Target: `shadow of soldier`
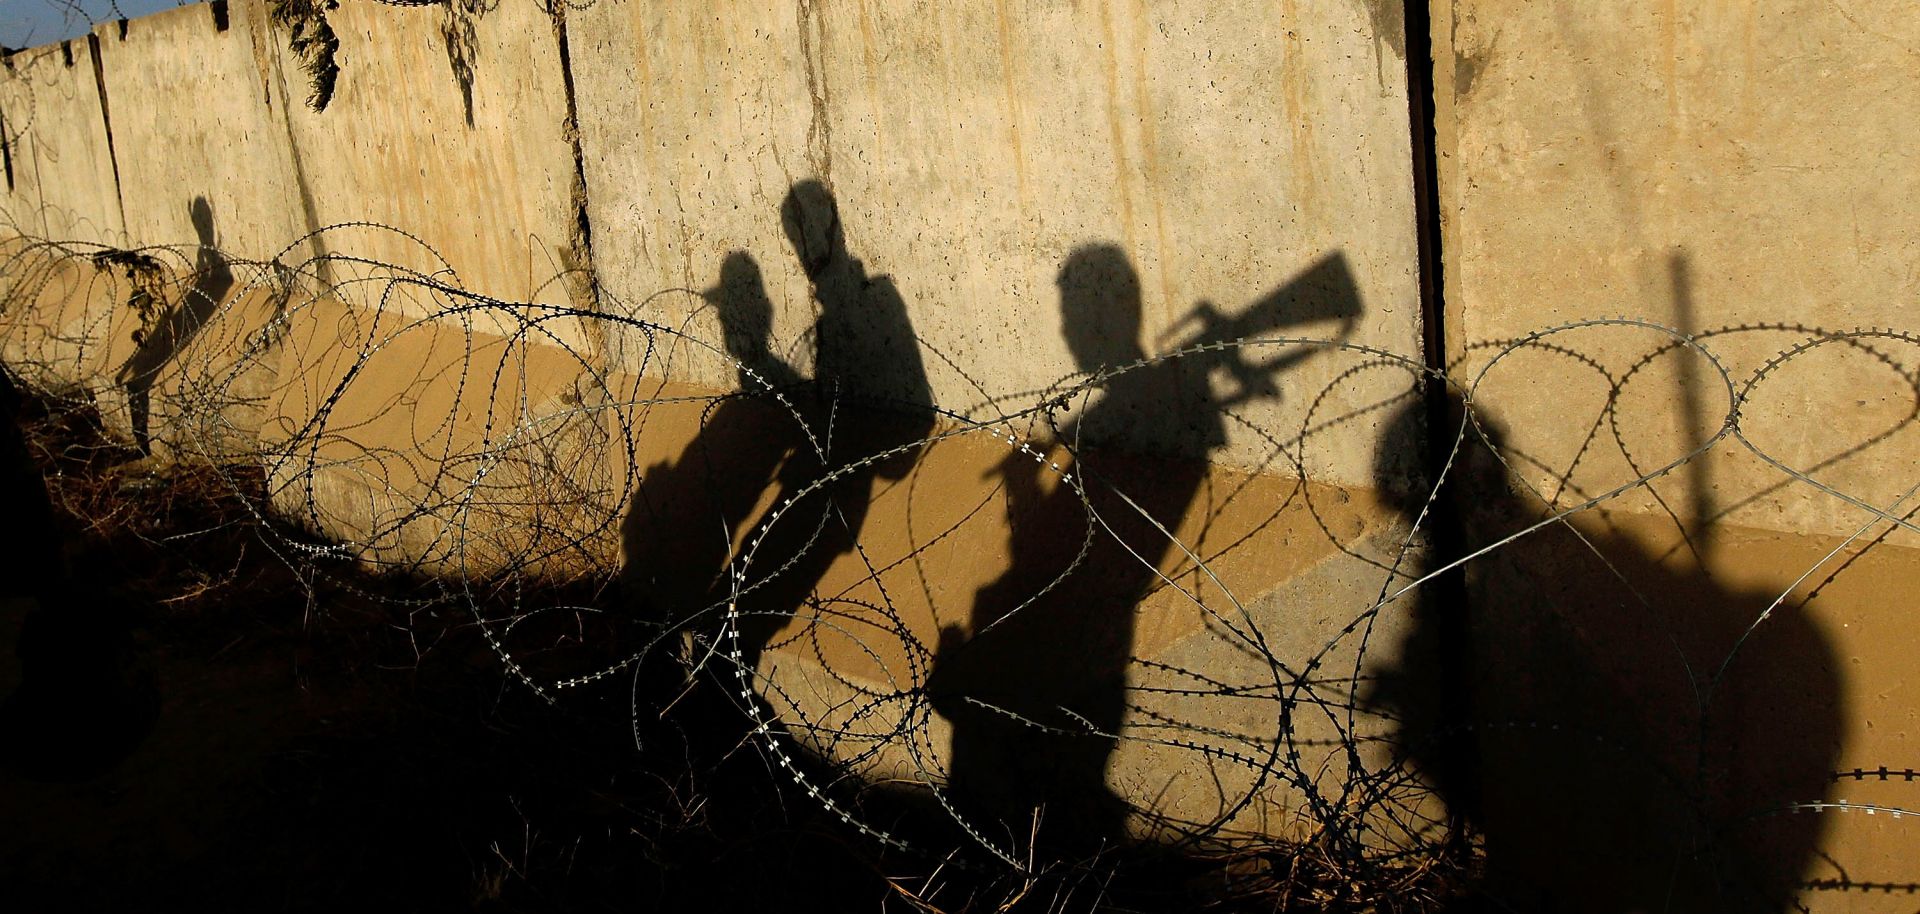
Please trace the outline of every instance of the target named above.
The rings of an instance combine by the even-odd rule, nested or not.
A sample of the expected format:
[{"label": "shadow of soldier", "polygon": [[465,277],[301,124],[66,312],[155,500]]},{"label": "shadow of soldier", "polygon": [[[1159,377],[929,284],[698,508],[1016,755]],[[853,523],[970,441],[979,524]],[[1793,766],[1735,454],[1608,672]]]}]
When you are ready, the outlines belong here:
[{"label": "shadow of soldier", "polygon": [[793,187],[781,206],[782,225],[820,306],[814,327],[815,377],[809,379],[770,351],[772,305],[752,257],[736,251],[724,261],[720,285],[705,294],[719,309],[729,355],[739,362],[738,391],[720,398],[703,418],[698,434],[674,460],[647,469],[623,526],[624,586],[634,593],[644,616],[690,635],[694,663],[740,685],[720,690],[735,703],[756,684],[761,654],[778,635],[822,600],[816,590],[842,557],[855,553],[875,486],[904,477],[914,467],[918,446],[932,430],[931,393],[904,301],[888,277],[873,277],[846,251],[837,202],[819,181],[802,181]]},{"label": "shadow of soldier", "polygon": [[218,249],[212,210],[205,197],[195,197],[188,209],[198,240],[192,283],[171,310],[149,327],[144,327],[135,334],[136,351],[116,371],[115,380],[126,392],[133,436],[142,454],[151,452],[151,392],[159,375],[210,320],[236,282],[229,263]]},{"label": "shadow of soldier", "polygon": [[[1041,446],[1066,448],[1056,472],[1022,451],[1012,451],[996,470],[1004,488],[1010,532],[1011,567],[976,594],[967,628],[944,627],[926,690],[934,707],[953,727],[946,788],[954,813],[1002,857],[1042,864],[1086,860],[1126,847],[1132,807],[1107,784],[1108,769],[1128,716],[1128,670],[1133,661],[1141,601],[1166,582],[1160,567],[1178,552],[1174,536],[1209,477],[1208,456],[1227,443],[1228,412],[1243,401],[1281,395],[1277,379],[1313,350],[1298,349],[1264,362],[1242,361],[1239,350],[1196,351],[1179,358],[1150,360],[1141,340],[1141,294],[1138,276],[1126,254],[1114,245],[1095,245],[1074,250],[1058,273],[1062,334],[1079,371],[1094,375],[1095,400]],[[1338,318],[1348,330],[1361,311],[1356,286],[1337,255],[1311,267],[1230,322],[1205,303],[1195,312],[1203,326],[1176,351],[1306,322]],[[1222,369],[1241,385],[1233,394],[1217,393],[1209,376]]]},{"label": "shadow of soldier", "polygon": [[642,618],[668,627],[717,625],[716,604],[723,603],[730,586],[723,578],[740,532],[752,520],[781,468],[807,440],[798,416],[782,406],[775,396],[800,397],[806,378],[770,351],[773,307],[765,291],[757,263],[746,253],[734,252],[723,260],[718,285],[702,294],[718,309],[727,354],[737,362],[737,390],[717,398],[703,411],[697,433],[675,459],[645,468],[621,530],[624,555],[622,586],[638,603]]},{"label": "shadow of soldier", "polygon": [[[1818,849],[1822,824],[1817,816],[1768,814],[1826,797],[1844,720],[1839,676],[1829,639],[1796,598],[1774,606],[1776,593],[1720,585],[1711,567],[1676,565],[1653,546],[1661,524],[1614,514],[1605,526],[1583,513],[1501,543],[1550,515],[1549,507],[1511,482],[1500,430],[1479,416],[1437,497],[1438,509],[1458,512],[1465,554],[1502,542],[1465,566],[1465,606],[1424,596],[1415,607],[1399,669],[1383,677],[1363,701],[1399,719],[1398,741],[1447,804],[1464,817],[1483,845],[1486,871],[1476,897],[1498,909],[1541,911],[1773,911],[1785,909]],[[1392,420],[1390,434],[1423,425],[1417,403]],[[1400,503],[1410,519],[1419,513],[1427,494],[1419,491]],[[1463,415],[1456,397],[1451,427],[1430,431],[1451,439]]]}]

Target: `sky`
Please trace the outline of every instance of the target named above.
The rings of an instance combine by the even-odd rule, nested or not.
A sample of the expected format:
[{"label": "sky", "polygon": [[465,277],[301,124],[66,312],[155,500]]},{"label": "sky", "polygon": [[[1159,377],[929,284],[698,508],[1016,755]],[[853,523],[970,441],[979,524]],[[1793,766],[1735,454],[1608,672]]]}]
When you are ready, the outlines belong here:
[{"label": "sky", "polygon": [[85,34],[92,23],[122,18],[135,18],[184,4],[190,0],[0,0],[0,44],[15,49],[47,44]]}]

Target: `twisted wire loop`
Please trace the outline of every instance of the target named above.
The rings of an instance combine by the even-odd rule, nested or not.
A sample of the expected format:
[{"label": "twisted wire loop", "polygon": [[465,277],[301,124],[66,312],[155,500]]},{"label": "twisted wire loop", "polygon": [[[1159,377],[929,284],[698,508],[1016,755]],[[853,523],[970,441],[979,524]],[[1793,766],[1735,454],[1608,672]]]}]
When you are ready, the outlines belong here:
[{"label": "twisted wire loop", "polygon": [[[261,538],[309,581],[367,566],[425,576],[407,606],[464,609],[509,675],[550,702],[627,683],[636,734],[671,696],[644,695],[642,670],[664,664],[719,687],[772,770],[853,830],[891,848],[1032,875],[1069,854],[1111,853],[1112,840],[1227,856],[1280,838],[1379,888],[1455,852],[1471,828],[1492,870],[1552,872],[1521,845],[1528,834],[1579,843],[1556,819],[1632,841],[1636,872],[1700,879],[1725,898],[1911,883],[1912,873],[1765,872],[1768,860],[1805,862],[1824,825],[1845,816],[1886,818],[1910,829],[1912,766],[1839,754],[1849,724],[1823,626],[1885,622],[1851,582],[1916,543],[1917,336],[1897,329],[1734,325],[1690,334],[1646,319],[1583,320],[1466,346],[1447,370],[1343,338],[1289,336],[1207,340],[966,405],[904,404],[787,372],[735,345],[647,318],[660,301],[602,301],[599,310],[497,300],[468,289],[429,245],[386,225],[332,225],[254,262],[202,246],[122,249],[15,233],[0,259],[0,352],[8,370],[45,397],[97,411],[155,457],[215,466],[247,502]],[[1281,410],[1247,411],[1216,396],[1221,433],[1242,444],[1233,464],[1202,464],[1122,429],[1092,427],[1132,384],[1311,359],[1335,366],[1321,390],[1285,390]],[[1769,513],[1822,534],[1811,560],[1774,592],[1716,581],[1713,538],[1724,524]],[[1024,796],[984,770],[1094,761],[1084,796]],[[906,827],[867,811],[874,784],[901,785],[949,829]],[[1330,484],[1325,470],[1356,440],[1378,439],[1383,470],[1371,489]],[[1674,482],[1706,467],[1762,483],[1704,511]],[[1693,427],[1668,428],[1662,412],[1681,359],[1710,404]],[[357,257],[355,238],[387,234],[417,247],[428,270]],[[1060,819],[1116,816],[1107,846],[1046,843],[1074,828]],[[1810,397],[1876,397],[1844,416],[1808,416]],[[1420,436],[1439,436],[1444,461],[1426,473],[1405,456]],[[1828,619],[1810,601],[1846,590],[1861,618]],[[1422,395],[1436,385],[1456,412],[1437,428],[1421,414]],[[1439,517],[1454,511],[1467,532],[1450,548],[1432,535]],[[934,364],[970,379],[966,358],[922,347]],[[1812,695],[1824,716],[1765,705]],[[1076,677],[1105,677],[1101,700],[1076,693]],[[1171,477],[1202,495],[1164,504]],[[1435,596],[1462,575],[1463,607]],[[1437,695],[1463,687],[1465,705],[1444,709]]]}]

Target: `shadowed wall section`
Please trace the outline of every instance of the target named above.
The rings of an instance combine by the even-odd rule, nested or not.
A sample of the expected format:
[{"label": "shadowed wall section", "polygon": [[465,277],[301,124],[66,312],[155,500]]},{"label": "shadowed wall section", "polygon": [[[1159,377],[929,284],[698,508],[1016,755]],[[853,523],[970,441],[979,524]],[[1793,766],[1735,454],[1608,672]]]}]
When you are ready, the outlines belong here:
[{"label": "shadowed wall section", "polygon": [[[1474,563],[1474,642],[1487,691],[1576,667],[1600,681],[1665,692],[1634,699],[1658,711],[1614,729],[1682,749],[1653,719],[1663,712],[1716,727],[1705,750],[1747,753],[1735,762],[1707,760],[1696,790],[1719,791],[1723,833],[1749,850],[1772,844],[1769,879],[1817,910],[1908,911],[1920,841],[1912,823],[1872,809],[1920,802],[1910,782],[1873,775],[1883,763],[1904,770],[1920,744],[1910,660],[1920,635],[1908,617],[1920,546],[1911,522],[1920,455],[1913,342],[1871,328],[1913,329],[1916,171],[1905,159],[1912,105],[1920,102],[1920,29],[1893,4],[1818,2],[1592,5],[1576,2],[1451,1],[1433,4],[1450,372],[1476,388],[1474,409],[1499,422],[1517,504],[1498,491],[1467,496],[1478,508],[1527,505],[1523,515],[1568,508],[1710,445],[1705,452],[1558,531]],[[1542,788],[1487,783],[1485,802],[1505,807],[1490,839],[1516,856],[1507,872],[1522,908],[1553,904],[1566,878],[1525,845],[1553,846],[1559,826],[1516,811]],[[1543,720],[1557,701],[1592,702],[1599,692],[1545,691],[1494,698],[1484,710]],[[1510,732],[1481,741],[1508,770],[1563,756]],[[1622,316],[1651,320],[1678,333],[1599,324],[1509,346],[1546,325]],[[1518,621],[1540,650],[1537,663],[1517,658]],[[1617,808],[1650,810],[1651,788]],[[1512,524],[1482,512],[1486,535]],[[1755,790],[1760,768],[1772,772],[1772,790]]]}]

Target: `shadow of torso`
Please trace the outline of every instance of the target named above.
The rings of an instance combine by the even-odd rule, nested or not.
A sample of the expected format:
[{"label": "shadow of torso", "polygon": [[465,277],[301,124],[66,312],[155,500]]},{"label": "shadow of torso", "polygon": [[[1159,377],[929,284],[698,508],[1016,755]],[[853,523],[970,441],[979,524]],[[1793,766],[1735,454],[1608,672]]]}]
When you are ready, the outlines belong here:
[{"label": "shadow of torso", "polygon": [[[1784,909],[1818,850],[1821,817],[1787,812],[1792,804],[1824,800],[1842,735],[1841,683],[1829,639],[1795,597],[1768,612],[1778,592],[1724,586],[1713,564],[1754,560],[1732,547],[1703,567],[1679,553],[1657,554],[1658,521],[1617,516],[1606,526],[1583,514],[1503,546],[1468,566],[1471,665],[1468,676],[1477,762],[1470,815],[1485,841],[1488,895],[1521,909],[1549,911],[1771,911]],[[1488,544],[1538,518],[1510,500],[1486,499],[1466,511],[1472,545]]]},{"label": "shadow of torso", "polygon": [[1172,538],[1209,475],[1204,458],[1139,456],[1143,442],[1128,439],[1143,427],[1142,417],[1191,416],[1186,440],[1210,451],[1225,437],[1217,407],[1176,411],[1194,395],[1182,392],[1179,363],[1164,362],[1118,375],[1064,438],[1089,429],[1077,459],[1054,470],[1029,453],[1013,450],[999,467],[1009,508],[1011,566],[976,594],[968,637],[945,629],[928,690],[935,707],[954,727],[947,782],[957,812],[988,840],[1019,853],[1071,860],[1113,849],[1125,841],[1129,807],[1108,785],[1106,772],[1127,715],[1127,670],[1134,654],[1139,605],[1162,584],[1160,565],[1176,550]]},{"label": "shadow of torso", "polygon": [[716,604],[725,601],[728,589],[724,576],[743,528],[762,511],[782,467],[805,440],[792,413],[768,395],[733,394],[721,400],[704,416],[698,433],[672,463],[657,463],[644,470],[621,532],[625,558],[622,582],[643,619],[666,625],[712,626],[718,624]]}]

